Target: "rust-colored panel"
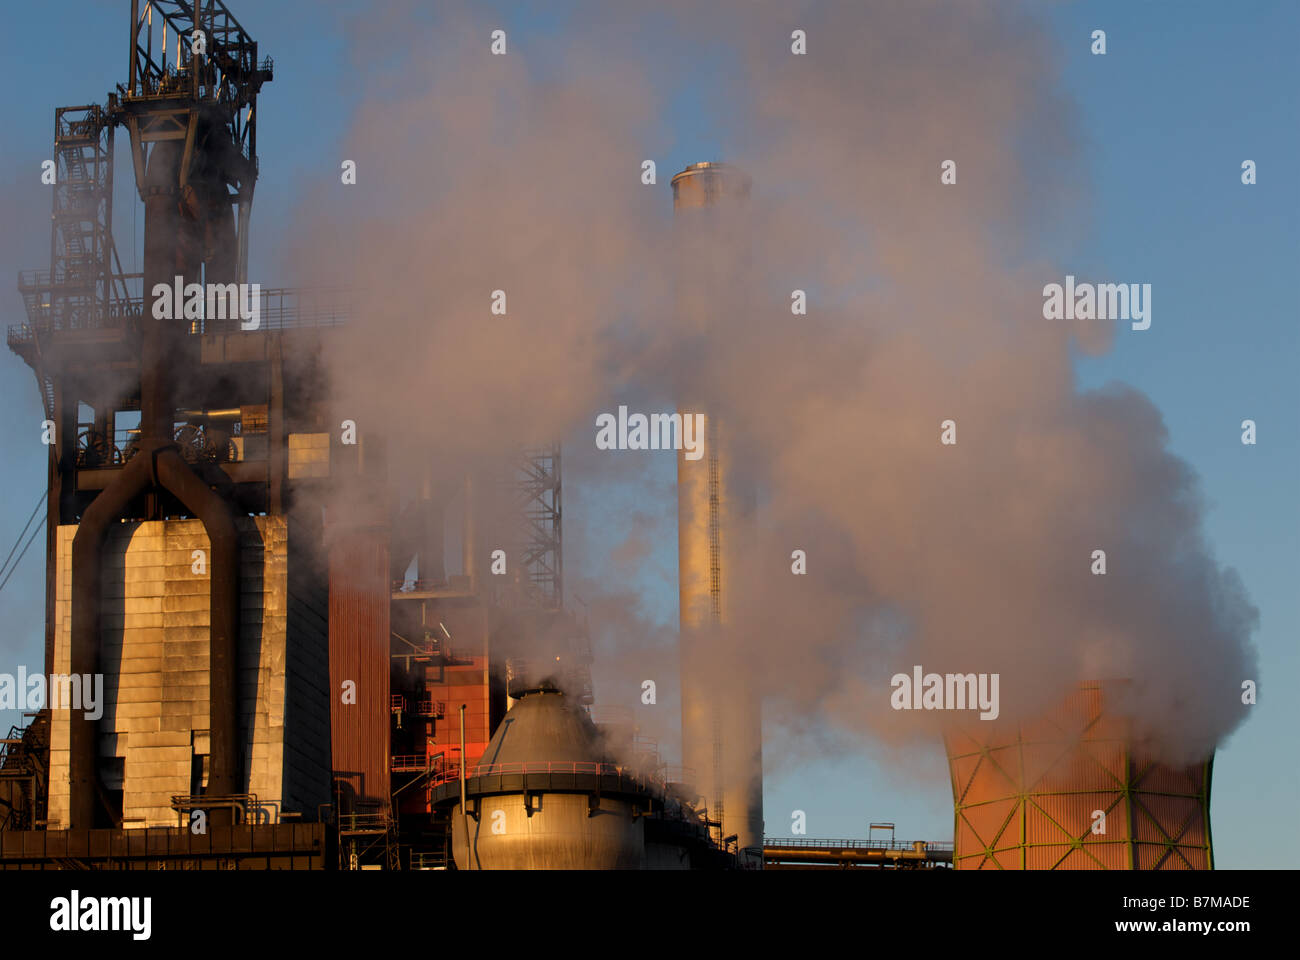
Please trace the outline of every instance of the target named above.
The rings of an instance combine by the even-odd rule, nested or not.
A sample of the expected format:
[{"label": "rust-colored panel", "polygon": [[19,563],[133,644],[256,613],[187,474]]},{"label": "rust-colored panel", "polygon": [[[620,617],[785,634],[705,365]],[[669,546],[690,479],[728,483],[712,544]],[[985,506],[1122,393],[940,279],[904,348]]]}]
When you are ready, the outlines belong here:
[{"label": "rust-colored panel", "polygon": [[976,768],[980,762],[980,757],[972,755],[955,758],[952,763],[950,769],[953,785],[954,796],[959,800],[964,798],[971,784]]},{"label": "rust-colored panel", "polygon": [[1026,822],[1025,842],[1031,844],[1057,844],[1077,839],[1085,829],[1068,817],[1063,819],[1044,810],[1040,800],[1058,799],[1047,797],[1031,797],[1026,800],[1025,811]]},{"label": "rust-colored panel", "polygon": [[1056,843],[1047,845],[1030,846],[1025,849],[1025,869],[1036,870],[1045,870],[1056,869],[1063,866],[1063,861],[1068,858],[1072,848],[1065,844]]},{"label": "rust-colored panel", "polygon": [[1083,848],[1088,856],[1092,858],[1093,866],[1089,868],[1122,870],[1128,869],[1129,845],[1123,838],[1110,838],[1098,836],[1090,836],[1084,840]]},{"label": "rust-colored panel", "polygon": [[1100,846],[1095,850],[1074,849],[1066,852],[1056,865],[1055,869],[1079,870],[1123,869],[1123,864],[1115,859],[1117,866],[1108,864],[1101,859],[1106,850],[1113,850],[1117,848],[1113,845],[1104,848]]},{"label": "rust-colored panel", "polygon": [[972,857],[977,855],[982,856],[983,843],[976,835],[964,813],[958,816],[956,827],[956,846],[959,850],[966,851],[965,856]]},{"label": "rust-colored panel", "polygon": [[1094,822],[1093,811],[1100,810],[1106,815],[1106,833],[1103,838],[1113,839],[1127,839],[1127,822],[1122,805],[1123,795],[1117,792],[1111,793],[1098,792],[1060,795],[1047,794],[1035,796],[1030,803],[1042,811],[1043,816],[1058,824],[1066,835],[1074,839],[1085,840],[1090,837]]},{"label": "rust-colored panel", "polygon": [[[454,601],[432,601],[425,608],[420,626],[406,629],[430,629],[439,639],[442,652],[450,657],[450,662],[440,659],[415,666],[424,697],[446,704],[445,715],[430,722],[424,741],[411,751],[433,756],[442,753],[446,763],[453,768],[460,764],[460,705],[465,704],[465,761],[468,768],[478,763],[491,737],[491,688],[488,649],[488,616],[485,608],[477,604]],[[410,789],[399,797],[403,812],[428,812],[430,789]]]},{"label": "rust-colored panel", "polygon": [[974,835],[982,841],[982,845],[1000,845],[995,842],[1001,838],[1004,828],[1018,803],[1013,799],[1007,799],[965,808],[964,816]]},{"label": "rust-colored panel", "polygon": [[[1102,712],[1102,687],[1090,686],[1068,695],[1057,709],[1015,728],[965,723],[946,736],[956,811],[954,865],[959,869],[987,869],[991,865],[1020,869],[1206,869],[1213,865],[1209,842],[1209,778],[1211,759],[1182,769],[1148,762],[1130,749],[1125,719]],[[1106,833],[1092,834],[1094,810],[1106,813]]]},{"label": "rust-colored panel", "polygon": [[[331,755],[336,787],[335,799],[346,812],[357,801],[378,801],[387,807],[390,791],[389,753],[390,745],[389,675],[390,671],[390,618],[389,541],[387,528],[379,524],[332,523],[328,526],[329,594],[329,640],[331,692]],[[355,703],[342,702],[345,681],[355,683]]]},{"label": "rust-colored panel", "polygon": [[1200,767],[1179,769],[1156,764],[1138,770],[1138,775],[1135,781],[1142,791],[1146,792],[1176,794],[1196,794],[1200,788]]},{"label": "rust-colored panel", "polygon": [[1025,742],[1021,748],[1023,778],[1021,782],[1037,783],[1049,774],[1056,766],[1065,762],[1068,754],[1067,746],[1059,740],[1051,741]]},{"label": "rust-colored panel", "polygon": [[1043,726],[1056,729],[1042,731],[1043,735],[1049,736],[1053,733],[1062,738],[1068,738],[1081,735],[1096,718],[1098,705],[1093,690],[1084,689],[1072,692],[1064,700],[1059,710],[1043,719]]},{"label": "rust-colored panel", "polygon": [[1117,739],[1104,741],[1094,740],[1088,742],[1088,752],[1090,756],[1108,775],[1108,782],[1123,783],[1126,775],[1127,757],[1123,742]]},{"label": "rust-colored panel", "polygon": [[1203,832],[1198,829],[1199,805],[1195,798],[1154,796],[1147,794],[1138,794],[1134,799],[1133,821],[1136,838],[1144,842],[1166,843],[1172,841],[1180,841],[1190,829],[1194,836]]},{"label": "rust-colored panel", "polygon": [[1208,861],[1205,845],[1197,847],[1178,846],[1178,851],[1188,863],[1191,869],[1196,870],[1205,870],[1210,868]]},{"label": "rust-colored panel", "polygon": [[995,850],[993,855],[988,860],[985,869],[1018,870],[1023,868],[1023,856],[1022,851],[1019,847],[1015,848]]},{"label": "rust-colored panel", "polygon": [[1023,804],[1017,803],[1013,810],[1006,826],[998,843],[998,847],[1010,847],[1018,844],[1024,829],[1024,809]]},{"label": "rust-colored panel", "polygon": [[976,735],[977,730],[970,730],[959,727],[949,731],[948,738],[950,753],[962,756],[970,754],[977,754],[983,745],[984,741],[980,736]]},{"label": "rust-colored panel", "polygon": [[1170,870],[1188,869],[1188,865],[1182,857],[1162,845],[1138,844],[1137,851],[1139,869],[1155,870],[1153,869]]},{"label": "rust-colored panel", "polygon": [[967,793],[967,802],[973,802],[975,798],[988,799],[1018,792],[1015,787],[1020,781],[1019,746],[1011,748],[994,749],[988,750],[988,756],[982,757],[969,786]]},{"label": "rust-colored panel", "polygon": [[1060,742],[1052,745],[1058,755],[1055,764],[1038,779],[1025,779],[1035,790],[1043,792],[1068,792],[1078,789],[1079,783],[1117,789],[1125,782],[1122,773],[1118,776],[1104,764],[1098,762],[1094,755],[1093,742],[1087,740],[1079,742]]}]

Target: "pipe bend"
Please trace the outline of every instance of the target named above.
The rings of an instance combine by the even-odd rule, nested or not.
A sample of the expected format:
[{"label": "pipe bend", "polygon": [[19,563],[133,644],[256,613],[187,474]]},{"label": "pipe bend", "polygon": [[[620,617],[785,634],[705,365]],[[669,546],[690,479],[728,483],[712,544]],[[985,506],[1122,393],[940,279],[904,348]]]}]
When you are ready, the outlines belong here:
[{"label": "pipe bend", "polygon": [[[235,512],[231,504],[213,489],[184,461],[174,444],[157,451],[155,467],[160,484],[180,499],[184,506],[201,521],[208,536],[211,553],[210,561],[209,676],[210,741],[208,794],[229,795],[241,793],[244,781],[238,739],[238,654],[240,619],[240,594],[239,571],[240,545]],[[214,810],[209,822],[222,826],[228,817],[228,811]]]},{"label": "pipe bend", "polygon": [[182,458],[175,444],[168,444],[156,452],[154,468],[156,472],[159,486],[174,494],[190,512],[202,521],[215,556],[220,544],[222,548],[239,546],[235,512],[227,500],[213,490]]},{"label": "pipe bend", "polygon": [[[83,514],[72,544],[72,603],[69,645],[70,673],[93,674],[100,672],[100,607],[102,550],[110,524],[121,516],[131,500],[151,487],[152,457],[149,450],[142,450],[91,503]],[[94,824],[95,796],[96,722],[74,712],[69,714],[69,771],[70,789],[69,824],[72,828],[89,828]]]},{"label": "pipe bend", "polygon": [[[210,738],[209,793],[238,794],[243,781],[238,744],[238,701],[237,680],[240,613],[239,598],[239,535],[234,507],[190,468],[173,442],[148,442],[107,488],[93,500],[82,517],[72,545],[72,615],[70,643],[71,672],[99,673],[101,568],[102,550],[110,524],[122,516],[132,498],[158,487],[175,495],[203,524],[210,546]],[[73,785],[69,817],[73,828],[90,827],[94,822],[95,722],[74,716],[69,719],[69,775]]]}]

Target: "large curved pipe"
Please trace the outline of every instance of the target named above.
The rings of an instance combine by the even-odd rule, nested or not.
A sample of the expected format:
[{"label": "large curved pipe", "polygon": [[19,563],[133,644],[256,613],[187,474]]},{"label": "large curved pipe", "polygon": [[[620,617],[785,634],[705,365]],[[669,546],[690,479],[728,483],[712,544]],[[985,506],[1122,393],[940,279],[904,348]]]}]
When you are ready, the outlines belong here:
[{"label": "large curved pipe", "polygon": [[[243,792],[238,741],[237,680],[239,621],[239,538],[232,506],[204,482],[183,459],[175,446],[161,448],[156,459],[156,474],[161,487],[171,492],[202,522],[210,543],[209,712],[210,751],[207,792],[216,795],[228,795]],[[218,824],[231,815],[229,811],[212,810],[209,820]]]},{"label": "large curved pipe", "polygon": [[[147,304],[141,320],[141,441],[139,453],[88,506],[73,542],[72,575],[71,671],[78,673],[100,673],[101,626],[100,617],[102,550],[110,524],[122,516],[133,499],[143,493],[160,489],[171,493],[202,522],[210,543],[209,771],[207,793],[216,795],[240,793],[243,782],[238,745],[237,676],[239,613],[239,541],[233,508],[185,463],[172,439],[175,410],[174,375],[177,355],[183,355],[184,333],[178,317],[155,317]],[[187,216],[178,200],[181,165],[186,162],[181,141],[164,141],[153,144],[141,192],[145,199],[144,290],[148,298],[157,283],[171,285],[176,277],[199,277],[203,259],[202,224]],[[96,795],[96,742],[94,721],[71,716],[69,733],[70,827],[93,827]],[[233,810],[214,807],[208,819],[216,825],[233,822]],[[228,225],[219,219],[214,226],[216,238],[230,244]],[[230,273],[230,263],[214,264],[217,273]]]},{"label": "large curved pipe", "polygon": [[173,285],[175,276],[198,278],[202,262],[194,253],[201,244],[192,237],[194,227],[183,220],[177,198],[182,146],[179,141],[164,141],[154,145],[150,153],[143,193],[145,198],[143,284],[146,302],[141,319],[141,438],[171,441],[174,427],[174,370],[177,356],[183,355],[183,321],[180,317],[160,318],[154,316],[150,300],[156,284]]},{"label": "large curved pipe", "polygon": [[[73,542],[70,648],[70,669],[73,674],[99,674],[100,632],[101,550],[109,524],[120,517],[131,500],[151,487],[153,450],[149,448],[150,441],[142,441],[140,450],[113,482],[94,499],[83,515]],[[69,719],[70,828],[89,828],[94,826],[95,784],[95,722],[72,712]]]},{"label": "large curved pipe", "polygon": [[[74,539],[72,560],[73,588],[71,643],[71,670],[76,673],[99,673],[100,628],[101,556],[109,525],[119,517],[133,498],[154,487],[172,492],[203,524],[210,543],[209,728],[211,741],[207,793],[224,796],[241,792],[242,780],[238,751],[237,678],[239,611],[239,540],[233,508],[188,467],[173,443],[146,442],[118,478],[89,505]],[[71,828],[93,827],[95,795],[95,721],[73,715],[70,719]],[[215,808],[208,819],[215,825],[230,821],[232,812]]]}]

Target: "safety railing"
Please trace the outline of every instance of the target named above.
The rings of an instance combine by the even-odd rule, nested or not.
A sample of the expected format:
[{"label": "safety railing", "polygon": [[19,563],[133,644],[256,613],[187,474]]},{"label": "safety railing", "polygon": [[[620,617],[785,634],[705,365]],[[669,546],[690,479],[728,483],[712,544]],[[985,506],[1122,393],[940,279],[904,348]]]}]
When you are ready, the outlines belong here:
[{"label": "safety railing", "polygon": [[[52,278],[48,271],[22,271],[19,275],[19,287],[29,296],[29,323],[11,325],[8,337],[9,341],[24,342],[32,340],[37,332],[119,327],[129,320],[136,321],[143,317],[147,301],[144,296],[112,297],[106,311],[98,301],[89,299],[66,316],[54,310],[50,298],[57,289],[65,292],[77,278],[61,274]],[[256,305],[259,330],[278,330],[314,327],[330,327],[345,324],[353,314],[353,299],[350,291],[342,288],[263,288],[259,286]],[[189,328],[191,333],[204,333],[205,320],[191,321]],[[98,275],[87,274],[84,280],[91,292]],[[136,279],[136,274],[122,276],[114,275],[113,281]]]},{"label": "safety railing", "polygon": [[433,762],[430,756],[423,754],[413,755],[392,755],[390,763],[390,770],[395,773],[410,772],[423,772],[433,767]]},{"label": "safety railing", "polygon": [[[561,774],[615,777],[640,789],[662,794],[667,786],[662,777],[647,776],[629,767],[614,763],[575,761],[537,761],[470,765],[467,769],[466,779],[510,775]],[[391,756],[390,768],[395,773],[430,773],[428,780],[431,789],[460,779],[459,764],[441,759],[436,760],[423,754]]]},{"label": "safety railing", "polygon": [[0,740],[0,769],[7,769],[11,773],[17,772],[21,767],[25,772],[27,759],[20,747],[23,742],[24,728],[12,726],[7,738]]},{"label": "safety railing", "polygon": [[424,579],[400,579],[392,581],[392,593],[424,593],[452,588],[449,580],[445,579],[440,580]]},{"label": "safety railing", "polygon": [[688,784],[695,782],[695,772],[693,768],[680,765],[666,765],[663,769],[663,778],[666,783],[673,784]]},{"label": "safety railing", "polygon": [[387,814],[380,812],[352,812],[340,814],[337,819],[338,828],[342,832],[347,833],[384,831],[392,827],[392,819]]},{"label": "safety railing", "polygon": [[438,719],[445,717],[446,713],[446,703],[443,701],[436,701],[430,698],[425,698],[416,702],[414,712],[416,716]]},{"label": "safety railing", "polygon": [[415,870],[446,870],[449,866],[449,858],[445,852],[434,852],[412,851],[410,858],[410,869]]},{"label": "safety railing", "polygon": [[[915,841],[881,841],[854,839],[827,839],[800,837],[796,838],[764,838],[764,846],[780,847],[898,850],[909,851],[915,848]],[[944,851],[953,849],[953,842],[943,842],[921,841],[926,849]]]},{"label": "safety railing", "polygon": [[411,641],[395,634],[405,646],[395,646],[391,655],[393,659],[404,659],[409,658],[421,662],[445,657],[451,659],[450,651],[437,638],[430,638]]},{"label": "safety railing", "polygon": [[230,809],[240,814],[240,823],[248,823],[252,817],[260,811],[263,805],[255,794],[212,795],[208,794],[198,795],[171,795],[171,808],[178,813],[180,825],[185,827],[187,819],[186,815],[195,810]]},{"label": "safety railing", "polygon": [[390,698],[390,709],[392,713],[410,712],[419,717],[439,719],[444,717],[446,713],[446,701],[438,701],[426,696],[416,701],[409,707],[405,696],[401,694],[392,694]]},{"label": "safety railing", "polygon": [[[644,787],[663,787],[663,782],[656,778],[647,777],[629,767],[612,763],[580,761],[537,761],[487,764],[475,764],[467,769],[467,778],[475,778],[504,775],[539,774],[561,774],[613,776],[632,781]],[[459,780],[459,768],[450,764],[446,769],[431,778],[431,784],[436,785]]]}]

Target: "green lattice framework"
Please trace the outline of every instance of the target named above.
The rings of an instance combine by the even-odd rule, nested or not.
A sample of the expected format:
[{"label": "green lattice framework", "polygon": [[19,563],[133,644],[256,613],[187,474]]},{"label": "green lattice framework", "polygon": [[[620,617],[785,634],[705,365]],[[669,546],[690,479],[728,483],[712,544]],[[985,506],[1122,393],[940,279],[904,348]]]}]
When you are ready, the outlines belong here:
[{"label": "green lattice framework", "polygon": [[[1202,763],[1179,769],[1134,758],[1121,723],[1101,715],[1099,688],[1086,688],[1069,698],[1073,707],[1083,707],[1083,726],[1071,725],[1064,711],[1030,730],[1020,727],[1011,738],[982,743],[979,727],[947,736],[954,800],[954,866],[960,869],[1213,869],[1209,806],[1213,756]],[[1105,813],[1105,833],[1093,833],[1096,809]]]}]

